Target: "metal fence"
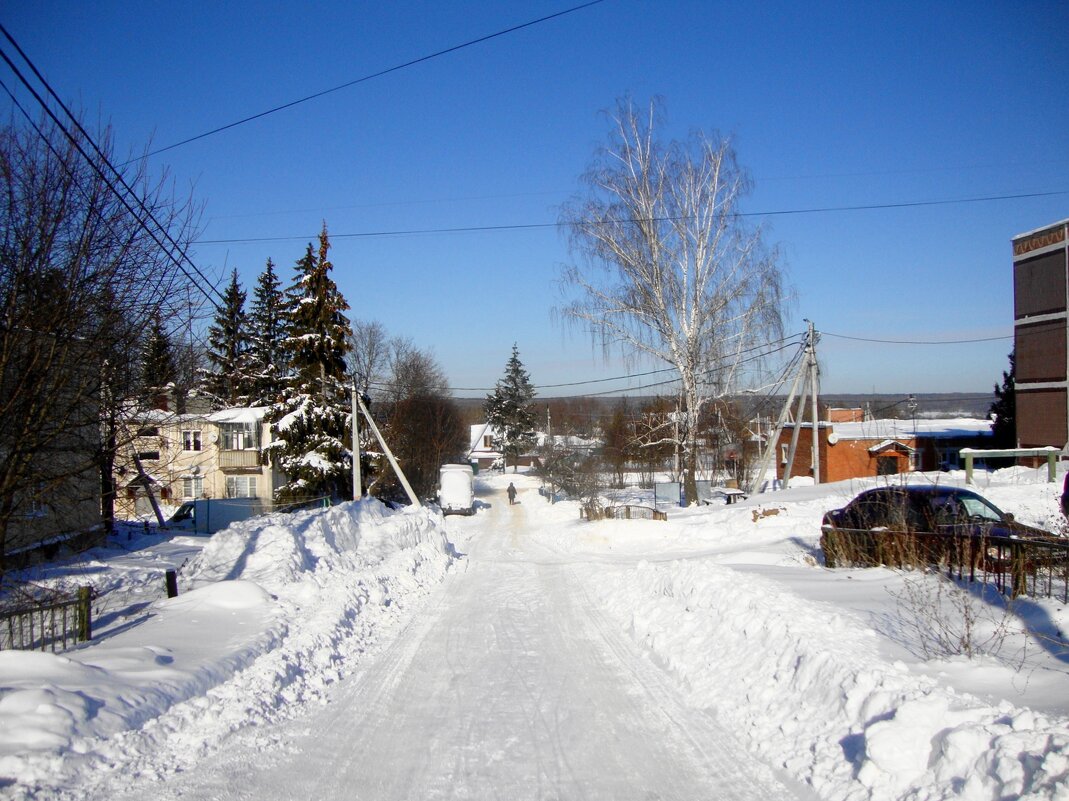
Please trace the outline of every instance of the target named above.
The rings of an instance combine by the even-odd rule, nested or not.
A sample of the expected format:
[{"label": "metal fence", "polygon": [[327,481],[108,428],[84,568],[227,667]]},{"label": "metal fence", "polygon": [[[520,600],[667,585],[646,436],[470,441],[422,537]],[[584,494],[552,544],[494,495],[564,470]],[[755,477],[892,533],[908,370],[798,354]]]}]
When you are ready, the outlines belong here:
[{"label": "metal fence", "polygon": [[824,531],[820,541],[828,567],[863,567],[880,565],[899,568],[934,567],[959,580],[992,584],[1002,593],[1009,596],[1049,597],[1069,604],[1069,541],[1054,539],[1028,539],[989,535],[981,531],[975,534],[913,532],[832,528]]},{"label": "metal fence", "polygon": [[91,608],[92,593],[90,587],[81,587],[76,596],[65,596],[37,602],[28,602],[12,607],[0,609],[0,650],[36,650],[58,652],[90,639],[92,631]]}]

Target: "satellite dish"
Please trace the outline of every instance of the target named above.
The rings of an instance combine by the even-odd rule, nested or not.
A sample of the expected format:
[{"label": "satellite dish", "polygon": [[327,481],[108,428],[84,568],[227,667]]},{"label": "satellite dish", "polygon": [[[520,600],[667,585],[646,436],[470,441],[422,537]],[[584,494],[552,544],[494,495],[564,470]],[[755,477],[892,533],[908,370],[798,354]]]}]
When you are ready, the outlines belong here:
[{"label": "satellite dish", "polygon": [[218,442],[219,438],[218,434],[214,432],[212,432],[209,436],[209,441],[214,444]]},{"label": "satellite dish", "polygon": [[190,470],[191,475],[195,475],[199,474],[200,470],[200,466],[198,465],[194,465]]},{"label": "satellite dish", "polygon": [[839,440],[838,434],[832,432],[827,435],[827,441],[829,445],[835,445]]}]

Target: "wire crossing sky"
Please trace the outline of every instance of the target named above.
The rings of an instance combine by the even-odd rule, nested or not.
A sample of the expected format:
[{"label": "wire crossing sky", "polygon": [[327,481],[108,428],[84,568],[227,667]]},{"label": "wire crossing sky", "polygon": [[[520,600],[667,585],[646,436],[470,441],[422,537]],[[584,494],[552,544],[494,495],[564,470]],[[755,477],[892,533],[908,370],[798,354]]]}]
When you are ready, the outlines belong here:
[{"label": "wire crossing sky", "polygon": [[[120,160],[155,151],[150,162],[205,205],[201,233],[189,258],[214,281],[234,268],[249,289],[270,256],[287,282],[305,246],[325,221],[332,236],[335,277],[356,319],[372,320],[434,352],[454,387],[493,387],[515,342],[534,383],[542,386],[641,374],[665,365],[604,360],[583,333],[562,328],[553,310],[565,303],[557,280],[570,255],[555,220],[609,129],[600,112],[628,92],[640,103],[657,94],[666,101],[670,136],[680,138],[696,127],[729,135],[755,186],[742,211],[778,246],[795,294],[785,330],[798,330],[804,317],[830,333],[819,343],[823,385],[829,392],[989,392],[1006,368],[1012,330],[1011,236],[1069,217],[1069,157],[1064,148],[1069,112],[1063,98],[1069,55],[1056,32],[1069,28],[1066,3],[986,4],[968,9],[927,3],[827,5],[614,1],[583,3],[534,0],[521,6],[485,2],[360,4],[323,2],[274,9],[247,2],[169,6],[11,0],[0,11],[0,20],[61,98],[90,124],[113,123]],[[2,64],[0,77],[27,110],[35,103]]]}]

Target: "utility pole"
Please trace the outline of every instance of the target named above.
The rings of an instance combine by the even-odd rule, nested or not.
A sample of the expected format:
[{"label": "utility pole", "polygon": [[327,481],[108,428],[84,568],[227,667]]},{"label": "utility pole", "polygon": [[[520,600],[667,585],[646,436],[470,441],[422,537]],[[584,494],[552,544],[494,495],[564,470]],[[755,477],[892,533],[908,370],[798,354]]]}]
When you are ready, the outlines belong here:
[{"label": "utility pole", "polygon": [[818,401],[819,395],[819,371],[816,354],[816,345],[818,337],[814,325],[811,321],[807,321],[808,325],[809,349],[809,376],[812,398],[812,419],[813,423],[812,438],[812,451],[811,462],[813,466],[814,484],[821,484],[821,478],[819,440],[819,405]]},{"label": "utility pole", "polygon": [[359,428],[359,414],[356,378],[354,374],[352,381],[351,391],[352,409],[352,442],[353,464],[353,500],[360,500],[362,496],[362,485]]},{"label": "utility pole", "polygon": [[[770,463],[774,457],[778,441],[800,387],[804,390],[798,406],[798,413],[784,474],[784,485],[788,483],[793,461],[801,413],[804,408],[805,386],[807,381],[815,380],[817,373],[816,366],[815,343],[816,334],[812,323],[807,320],[808,329],[804,352],[797,371],[790,391],[776,423],[771,432],[762,457],[756,480],[750,492],[758,492]],[[819,451],[814,444],[814,476],[818,479]],[[817,435],[817,422],[814,417],[814,443]],[[815,384],[812,390],[815,396],[816,390]]]},{"label": "utility pole", "polygon": [[418,509],[422,506],[390,449],[373,419],[358,396],[356,399],[359,410],[363,413],[371,429],[406,493],[412,505]]}]

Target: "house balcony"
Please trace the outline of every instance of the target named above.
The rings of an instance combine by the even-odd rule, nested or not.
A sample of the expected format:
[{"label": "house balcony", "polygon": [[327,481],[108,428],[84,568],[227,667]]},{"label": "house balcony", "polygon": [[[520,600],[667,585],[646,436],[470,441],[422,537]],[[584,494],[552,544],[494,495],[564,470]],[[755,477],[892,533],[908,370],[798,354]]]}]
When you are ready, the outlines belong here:
[{"label": "house balcony", "polygon": [[222,470],[238,470],[259,469],[261,465],[260,458],[260,451],[257,449],[247,449],[243,450],[219,450],[219,468]]}]

